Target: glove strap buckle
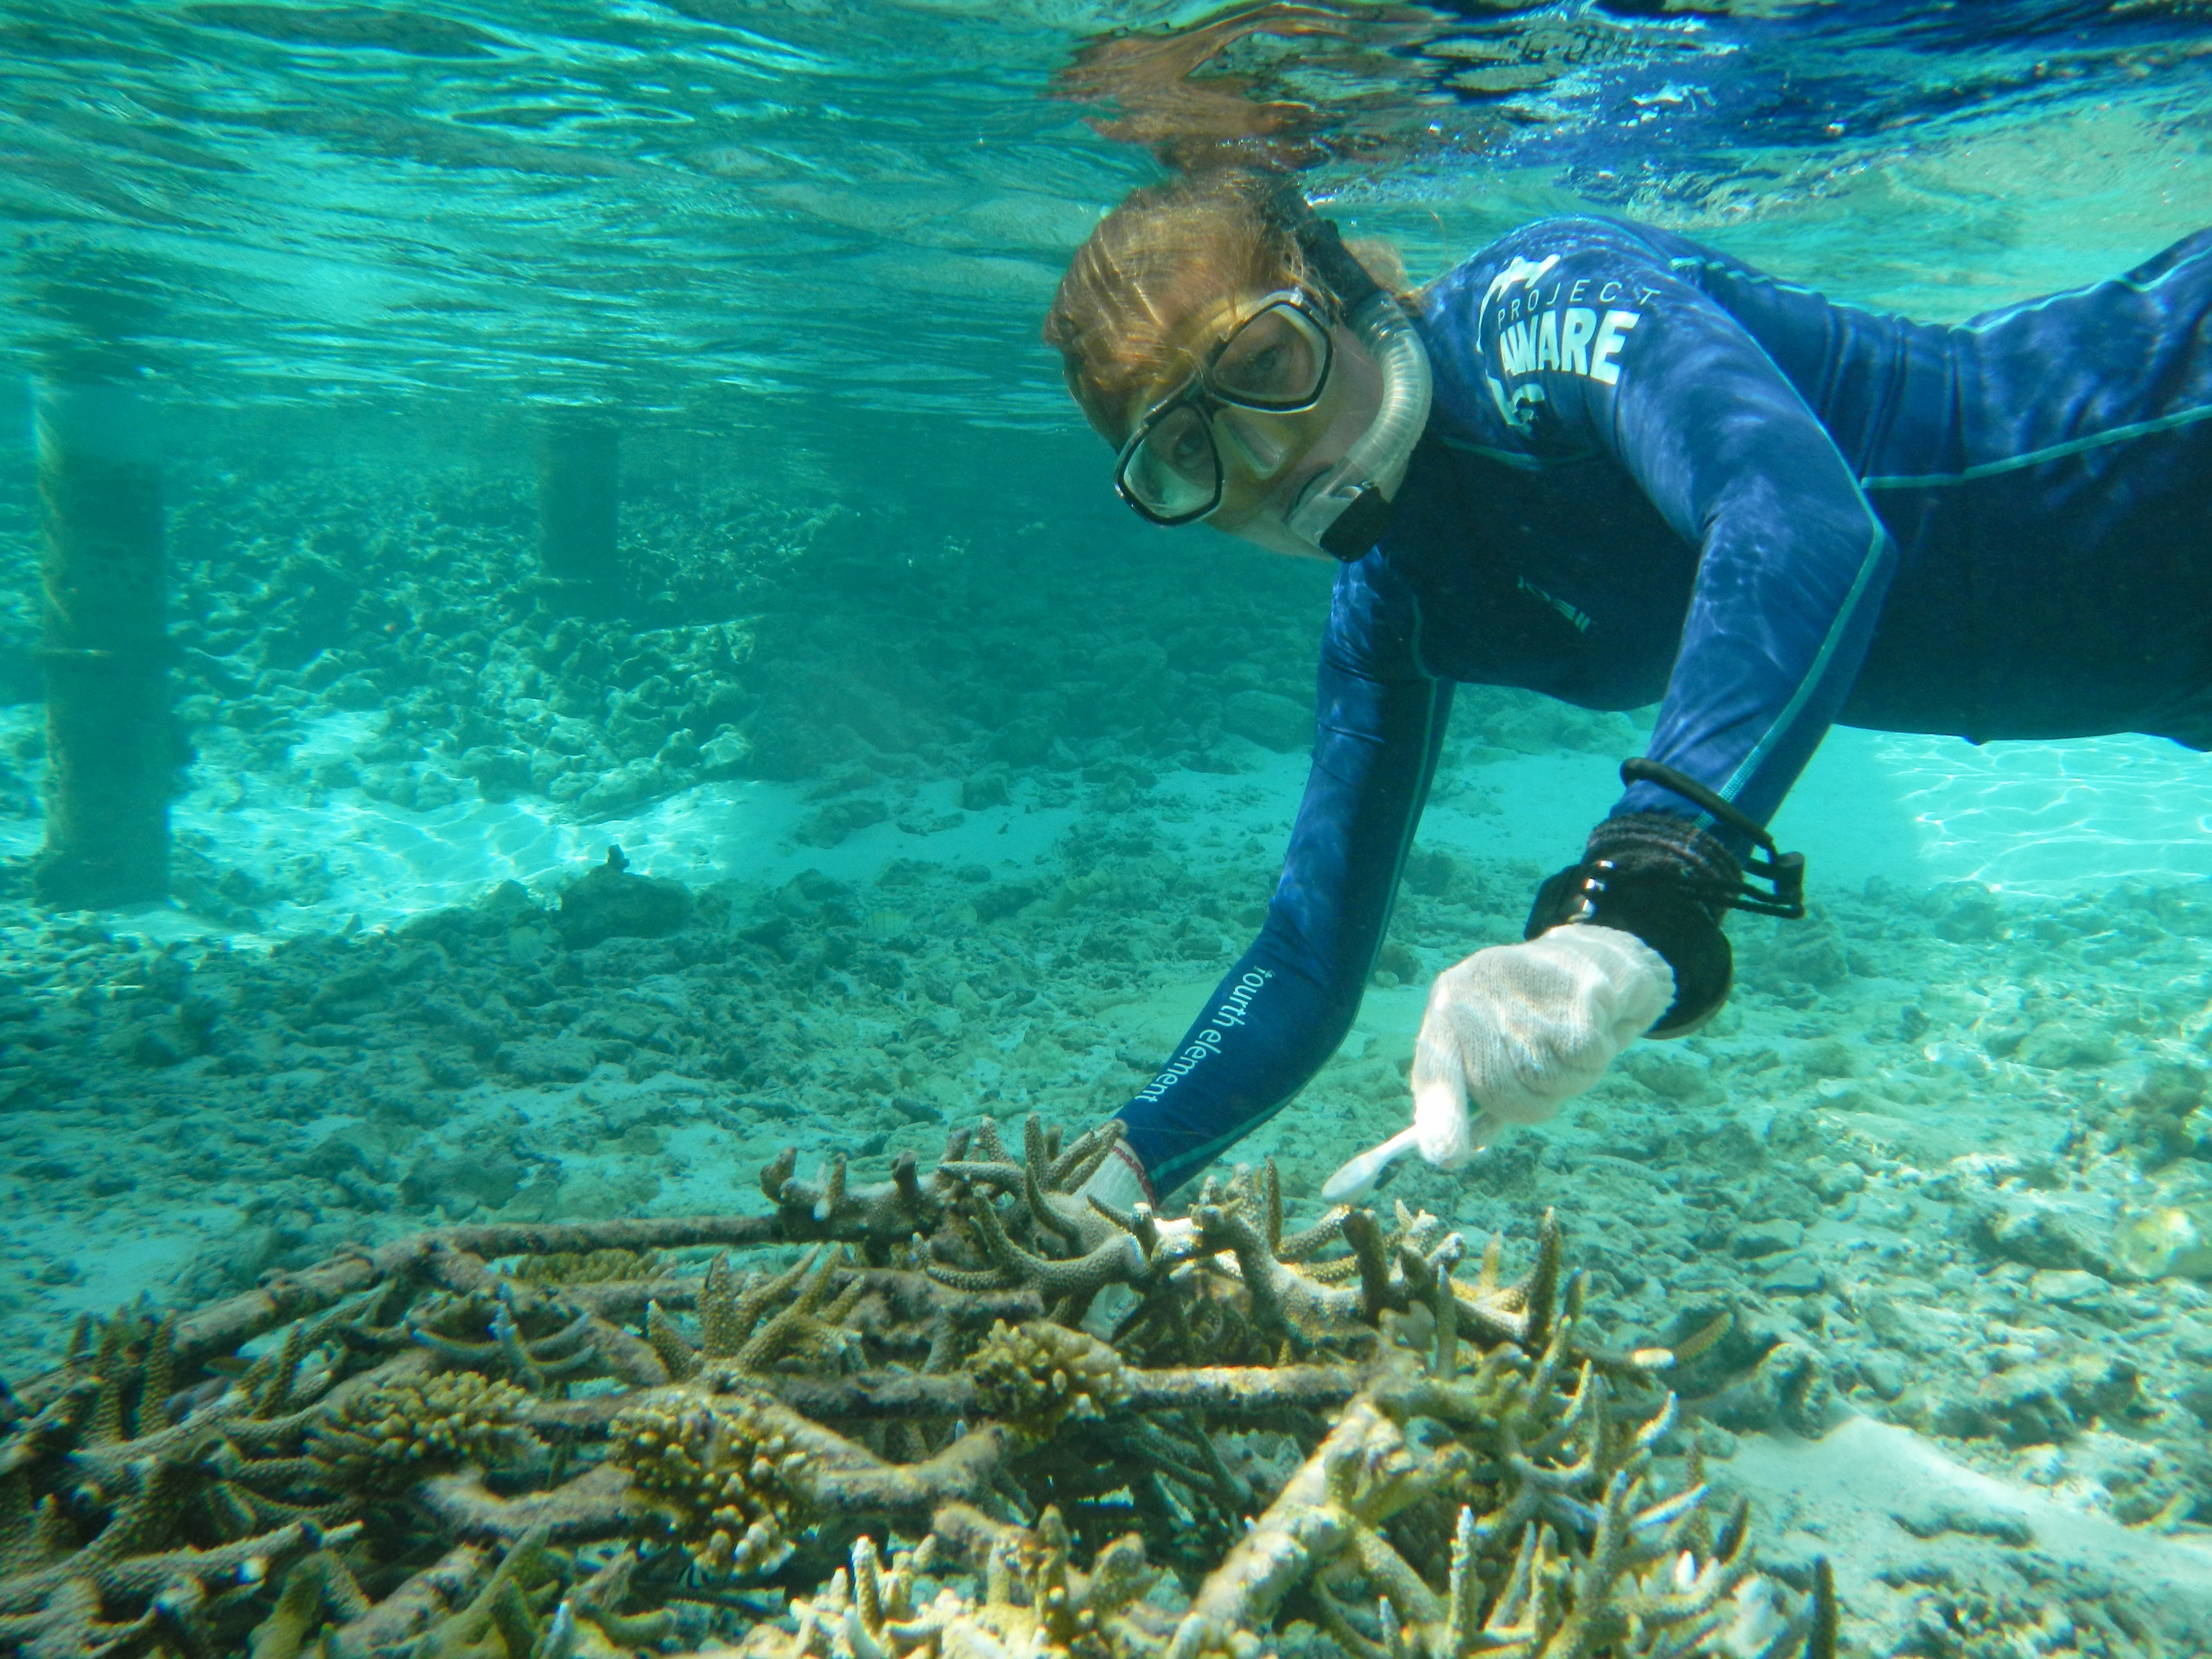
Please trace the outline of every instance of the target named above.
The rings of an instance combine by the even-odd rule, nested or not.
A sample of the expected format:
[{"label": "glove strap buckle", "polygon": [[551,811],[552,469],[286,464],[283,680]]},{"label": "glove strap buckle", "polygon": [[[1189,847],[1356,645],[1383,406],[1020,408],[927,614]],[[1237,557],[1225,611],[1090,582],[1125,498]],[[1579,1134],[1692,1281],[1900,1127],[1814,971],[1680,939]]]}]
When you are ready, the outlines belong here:
[{"label": "glove strap buckle", "polygon": [[[1806,914],[1803,889],[1806,860],[1802,853],[1782,854],[1769,833],[1742,811],[1705,786],[1671,768],[1637,757],[1622,762],[1620,774],[1625,786],[1648,781],[1688,799],[1717,821],[1749,839],[1766,857],[1753,857],[1744,862],[1745,880],[1733,887],[1682,879],[1669,883],[1683,892],[1715,906],[1790,920],[1802,919]],[[1597,860],[1597,868],[1609,866],[1611,860]]]}]

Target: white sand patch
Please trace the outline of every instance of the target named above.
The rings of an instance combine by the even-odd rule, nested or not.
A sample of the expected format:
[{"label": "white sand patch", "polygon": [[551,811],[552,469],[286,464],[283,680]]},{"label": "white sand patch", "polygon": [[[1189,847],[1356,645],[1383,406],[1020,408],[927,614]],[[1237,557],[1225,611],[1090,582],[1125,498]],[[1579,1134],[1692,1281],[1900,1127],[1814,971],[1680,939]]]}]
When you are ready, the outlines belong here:
[{"label": "white sand patch", "polygon": [[[1077,806],[1040,805],[1024,780],[1007,805],[962,813],[957,780],[922,784],[907,818],[957,819],[953,828],[920,835],[886,821],[858,830],[832,848],[809,846],[794,838],[814,806],[800,787],[755,781],[714,781],[684,791],[628,816],[580,823],[544,799],[462,802],[423,812],[406,809],[351,788],[308,794],[270,786],[259,775],[237,775],[244,788],[196,789],[172,811],[176,831],[210,837],[220,861],[251,872],[278,869],[304,854],[320,856],[331,878],[328,893],[313,902],[273,905],[264,933],[233,935],[243,945],[345,925],[389,926],[417,914],[476,901],[490,884],[509,879],[543,893],[601,860],[609,845],[620,844],[633,869],[696,887],[730,879],[776,885],[810,868],[840,880],[870,883],[898,858],[987,866],[997,875],[1045,860],[1080,814]],[[1282,846],[1306,775],[1305,758],[1248,750],[1253,770],[1231,775],[1176,771],[1162,777],[1158,791],[1170,851],[1258,835],[1271,848]],[[291,756],[310,764],[349,753],[371,717],[345,713],[314,721]],[[0,819],[0,854],[27,856],[42,842],[42,818]],[[156,938],[219,931],[156,909],[132,913],[131,927]],[[28,706],[5,712],[21,720],[37,712]]]},{"label": "white sand patch", "polygon": [[2027,1486],[1992,1478],[1958,1463],[1937,1445],[1911,1431],[1859,1417],[1848,1419],[1816,1443],[1757,1434],[1743,1437],[1735,1456],[1716,1470],[1759,1502],[1771,1523],[1765,1534],[1784,1558],[1826,1554],[1834,1566],[1846,1627],[1869,1646],[1875,1625],[1893,1630],[1911,1621],[1910,1604],[1921,1586],[1984,1584],[2038,1602],[2035,1585],[2057,1586],[2092,1598],[2106,1583],[2165,1621],[2174,1637],[2193,1633],[2192,1652],[2212,1628],[2212,1541],[2125,1528],[2104,1515],[2069,1506]]},{"label": "white sand patch", "polygon": [[[1771,830],[1782,847],[1807,854],[1810,892],[1856,890],[1877,876],[1913,890],[1955,880],[1976,880],[2025,896],[2066,896],[2132,878],[2172,882],[2212,876],[2212,760],[2161,738],[2118,737],[2069,743],[1970,744],[1958,738],[1834,729],[1775,818]],[[1618,798],[1616,763],[1601,757],[1521,757],[1468,769],[1466,791],[1432,805],[1422,839],[1486,857],[1534,860],[1547,872],[1572,860],[1589,827]]]},{"label": "white sand patch", "polygon": [[[355,916],[369,927],[478,897],[489,883],[510,879],[543,892],[620,844],[635,868],[697,886],[730,878],[776,884],[806,869],[865,884],[897,858],[987,866],[996,874],[1044,860],[1082,812],[1077,806],[1040,805],[1024,779],[1008,805],[961,813],[955,780],[922,784],[902,818],[957,822],[929,835],[878,822],[823,848],[794,839],[812,806],[799,787],[746,780],[704,783],[623,817],[580,823],[543,799],[465,802],[418,813],[346,788],[312,798],[248,777],[243,787],[196,789],[173,811],[178,831],[210,836],[219,860],[252,872],[279,869],[305,853],[322,857],[333,880],[316,902],[273,906],[265,938],[342,926]],[[2212,876],[2212,763],[2163,739],[2124,737],[2064,744],[1991,744],[1838,729],[1832,732],[1773,825],[1782,845],[1808,854],[1813,892],[1856,890],[1876,876],[1912,889],[1973,879],[2026,896],[2065,896],[2130,877],[2171,881]],[[1462,768],[1440,781],[1420,837],[1474,859],[1522,862],[1547,872],[1567,863],[1619,793],[1615,761],[1595,755],[1517,757]],[[1307,758],[1245,747],[1241,773],[1164,772],[1154,792],[1164,852],[1180,856],[1254,837],[1272,854],[1283,848],[1305,784]],[[291,754],[306,765],[350,753],[373,716],[344,713],[314,721]],[[40,846],[44,823],[36,817],[0,820],[0,854],[27,855]],[[155,913],[132,918],[153,934],[211,931]],[[16,724],[36,717],[35,705],[3,711]]]},{"label": "white sand patch", "polygon": [[[179,1269],[205,1248],[235,1236],[243,1221],[240,1210],[213,1200],[183,1203],[169,1199],[149,1204],[131,1194],[93,1207],[42,1211],[35,1224],[20,1224],[12,1243],[33,1245],[40,1255],[67,1265],[70,1276],[53,1285],[49,1306],[67,1320],[82,1312],[102,1316],[149,1293],[165,1304],[173,1301],[173,1280]],[[20,1207],[25,1196],[19,1186],[13,1195]],[[64,1323],[52,1333],[58,1338],[67,1334]]]}]

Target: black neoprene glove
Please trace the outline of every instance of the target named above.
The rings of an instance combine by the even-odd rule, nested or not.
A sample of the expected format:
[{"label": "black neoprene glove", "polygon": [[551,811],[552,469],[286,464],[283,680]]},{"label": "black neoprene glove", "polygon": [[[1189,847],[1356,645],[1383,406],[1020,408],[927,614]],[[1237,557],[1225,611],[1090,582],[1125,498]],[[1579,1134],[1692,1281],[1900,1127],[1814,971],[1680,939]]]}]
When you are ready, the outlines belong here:
[{"label": "black neoprene glove", "polygon": [[1639,939],[1667,961],[1674,976],[1675,999],[1648,1035],[1657,1038],[1686,1035],[1703,1025],[1724,1003],[1732,981],[1732,951],[1719,924],[1728,900],[1742,885],[1743,867],[1720,841],[1690,818],[1647,811],[1610,817],[1591,832],[1583,861],[1548,878],[1540,889],[1523,934],[1530,939],[1561,924],[1592,924],[1621,930]]}]

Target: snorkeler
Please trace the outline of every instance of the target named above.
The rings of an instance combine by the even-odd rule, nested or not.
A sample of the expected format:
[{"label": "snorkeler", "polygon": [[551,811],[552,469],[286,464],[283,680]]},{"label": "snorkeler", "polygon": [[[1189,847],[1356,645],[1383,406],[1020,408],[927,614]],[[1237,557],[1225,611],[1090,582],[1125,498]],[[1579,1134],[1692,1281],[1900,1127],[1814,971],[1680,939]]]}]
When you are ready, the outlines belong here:
[{"label": "snorkeler", "polygon": [[1732,981],[1727,909],[1802,915],[1799,861],[1777,854],[1764,825],[1832,723],[1992,739],[2142,732],[2212,748],[2212,231],[2189,237],[2124,276],[1940,327],[1843,306],[1668,233],[1595,217],[1547,218],[1510,233],[1415,293],[1394,294],[1284,179],[1225,171],[1139,190],[1101,222],[1071,264],[1044,325],[1078,404],[1115,450],[1115,487],[1151,523],[1210,525],[1266,548],[1341,562],[1321,653],[1313,767],[1265,924],[1163,1069],[1118,1115],[1128,1134],[1091,1190],[1122,1205],[1173,1188],[1289,1102],[1340,1044],[1356,1014],[1437,760],[1455,682],[1521,686],[1594,710],[1661,704],[1647,757],[1623,766],[1627,789],[1572,863],[1537,891],[1522,942],[1480,950],[1435,980],[1415,1049],[1412,1127],[1340,1170],[1329,1195],[1354,1191],[1405,1148],[1454,1168],[1507,1124],[1540,1121],[1596,1080],[1626,1042],[1694,1032],[1723,1006]]}]

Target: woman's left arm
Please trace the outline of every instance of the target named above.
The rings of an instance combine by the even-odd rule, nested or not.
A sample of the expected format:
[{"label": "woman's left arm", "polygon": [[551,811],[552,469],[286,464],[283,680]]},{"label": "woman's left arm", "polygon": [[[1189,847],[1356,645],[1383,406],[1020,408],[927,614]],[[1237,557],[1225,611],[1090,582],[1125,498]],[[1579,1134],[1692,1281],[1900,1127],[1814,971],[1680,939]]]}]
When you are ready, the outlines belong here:
[{"label": "woman's left arm", "polygon": [[[1533,228],[1508,265],[1492,277],[1468,337],[1499,413],[1534,447],[1606,453],[1627,471],[1671,527],[1698,552],[1696,580],[1648,758],[1703,787],[1759,824],[1778,808],[1848,694],[1867,652],[1895,565],[1895,549],[1833,441],[1791,383],[1737,319],[1677,274],[1657,248],[1617,226],[1565,220]],[[1637,781],[1589,837],[1580,865],[1546,884],[1527,926],[1531,939],[1565,921],[1594,923],[1630,933],[1659,952],[1673,972],[1675,994],[1654,1034],[1692,1030],[1725,1000],[1733,967],[1717,920],[1740,881],[1749,839],[1659,782]]]},{"label": "woman's left arm", "polygon": [[[1765,350],[1727,311],[1662,268],[1648,268],[1620,284],[1617,307],[1589,307],[1586,323],[1563,307],[1562,340],[1588,331],[1590,372],[1542,375],[1553,411],[1617,459],[1677,532],[1699,550],[1698,574],[1649,757],[1701,782],[1762,824],[1772,816],[1850,691],[1871,639],[1895,564],[1894,547],[1833,440]],[[1683,800],[1653,784],[1636,784],[1614,814],[1653,811],[1696,816]],[[1620,280],[1608,272],[1588,286],[1594,295]]]},{"label": "woman's left arm", "polygon": [[[1867,650],[1896,561],[1890,540],[1828,433],[1762,348],[1728,312],[1674,275],[1662,255],[1619,228],[1566,220],[1525,232],[1475,307],[1468,354],[1446,368],[1463,385],[1471,367],[1532,450],[1604,451],[1628,471],[1667,522],[1698,552],[1698,575],[1649,756],[1761,824],[1778,805],[1849,691]],[[1697,1030],[1727,999],[1733,963],[1719,921],[1749,842],[1682,793],[1639,781],[1590,836],[1579,865],[1543,885],[1521,945],[1491,947],[1438,977],[1413,1058],[1413,1145],[1447,1168],[1464,1160],[1505,1121],[1540,1121],[1595,1079],[1626,1041]],[[1346,1182],[1391,1149],[1387,1145],[1339,1175]]]}]

